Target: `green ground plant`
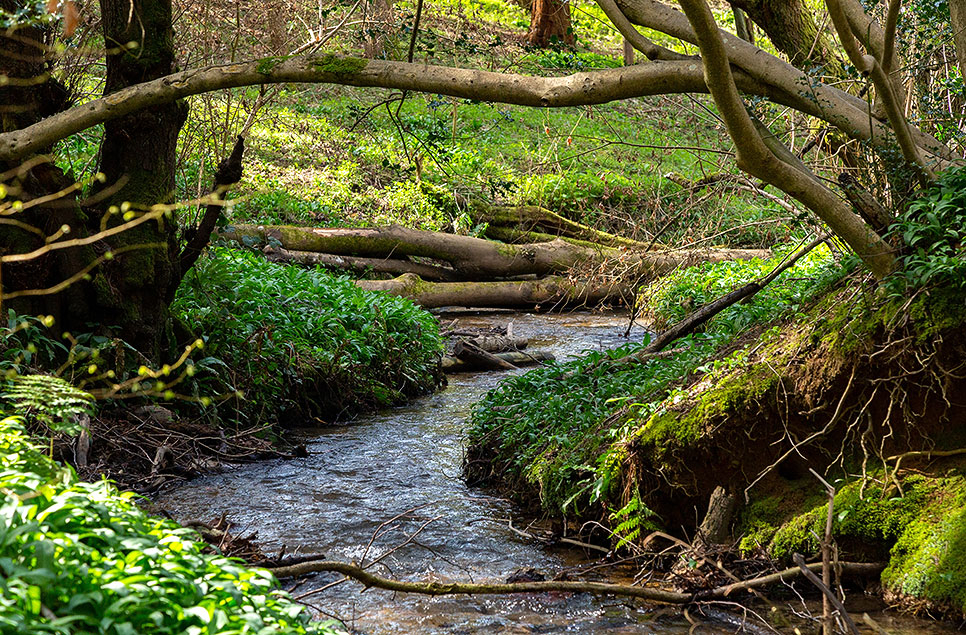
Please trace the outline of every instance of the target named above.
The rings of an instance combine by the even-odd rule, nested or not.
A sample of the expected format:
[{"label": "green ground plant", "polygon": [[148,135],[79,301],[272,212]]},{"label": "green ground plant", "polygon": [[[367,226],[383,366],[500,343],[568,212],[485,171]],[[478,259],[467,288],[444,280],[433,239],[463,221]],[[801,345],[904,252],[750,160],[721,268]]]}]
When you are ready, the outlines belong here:
[{"label": "green ground plant", "polygon": [[339,632],[334,624],[310,623],[310,614],[278,589],[278,584],[268,571],[246,568],[242,562],[215,554],[193,531],[178,527],[175,523],[150,516],[137,506],[132,494],[118,492],[109,482],[87,483],[79,481],[72,469],[52,461],[32,445],[20,424],[13,418],[0,419],[0,569],[4,575],[0,600],[0,634],[41,633],[123,635],[147,633],[238,635],[243,633],[332,634]]},{"label": "green ground plant", "polygon": [[908,206],[891,229],[890,234],[905,246],[905,253],[901,256],[899,270],[889,281],[888,286],[897,296],[922,288],[942,286],[962,289],[966,288],[966,261],[963,257],[966,235],[966,168],[960,167],[947,170],[930,189]]},{"label": "green ground plant", "polygon": [[320,269],[306,269],[270,263],[258,255],[244,251],[219,248],[200,262],[182,285],[173,307],[183,321],[205,337],[207,352],[224,361],[223,378],[244,395],[243,400],[230,404],[254,419],[274,420],[283,415],[333,418],[368,408],[393,404],[403,398],[433,389],[439,380],[438,367],[442,345],[436,320],[407,300],[359,289],[347,278],[334,276]]},{"label": "green ground plant", "polygon": [[[668,399],[674,401],[677,387],[690,377],[725,369],[742,362],[740,350],[726,359],[715,361],[716,354],[749,329],[798,312],[807,302],[843,275],[843,265],[823,246],[788,269],[748,303],[735,304],[711,320],[702,331],[675,342],[672,347],[683,350],[668,359],[614,366],[606,362],[633,354],[647,345],[647,340],[604,352],[591,352],[572,361],[556,362],[503,382],[481,400],[471,416],[470,447],[495,456],[489,460],[508,487],[552,513],[586,511],[588,506],[608,501],[614,504],[627,437]],[[673,323],[697,307],[769,272],[783,257],[777,254],[773,259],[703,264],[674,273],[642,291],[647,310],[659,321]]]}]

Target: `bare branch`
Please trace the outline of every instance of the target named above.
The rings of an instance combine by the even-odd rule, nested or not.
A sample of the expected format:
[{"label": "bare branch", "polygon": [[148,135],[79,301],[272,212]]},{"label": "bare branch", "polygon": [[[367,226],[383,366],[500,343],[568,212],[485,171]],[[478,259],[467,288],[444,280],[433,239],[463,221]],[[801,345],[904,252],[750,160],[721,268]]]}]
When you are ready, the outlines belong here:
[{"label": "bare branch", "polygon": [[882,278],[893,270],[895,260],[890,247],[877,235],[834,193],[812,175],[779,158],[768,148],[747,112],[734,82],[725,44],[711,12],[704,0],[682,0],[681,4],[696,33],[704,62],[706,82],[737,149],[737,163],[742,169],[787,192],[811,210],[851,247],[877,277]]}]

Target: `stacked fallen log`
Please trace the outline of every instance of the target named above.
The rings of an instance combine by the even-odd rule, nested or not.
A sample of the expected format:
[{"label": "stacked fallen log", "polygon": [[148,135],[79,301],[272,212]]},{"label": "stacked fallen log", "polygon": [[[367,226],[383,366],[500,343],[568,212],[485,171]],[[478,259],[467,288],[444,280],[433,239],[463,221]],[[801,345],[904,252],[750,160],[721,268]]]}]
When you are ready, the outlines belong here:
[{"label": "stacked fallen log", "polygon": [[621,247],[642,250],[656,249],[667,250],[666,246],[652,242],[643,242],[604,232],[566,218],[542,207],[528,205],[512,207],[491,206],[476,202],[472,207],[470,213],[477,224],[486,224],[485,235],[490,238],[512,243],[530,243],[561,239],[587,246],[603,245],[610,247]]},{"label": "stacked fallen log", "polygon": [[503,332],[489,333],[471,330],[453,331],[443,331],[444,336],[448,337],[447,353],[441,361],[441,369],[447,373],[501,370],[514,370],[522,366],[528,366],[555,359],[554,355],[547,351],[525,351],[529,343],[526,338],[513,337],[510,324]]},{"label": "stacked fallen log", "polygon": [[[398,226],[360,229],[330,229],[287,226],[233,225],[219,232],[220,237],[263,249],[269,258],[280,261],[322,265],[356,272],[365,271],[400,275],[393,280],[360,280],[360,286],[405,296],[428,308],[452,305],[461,306],[520,308],[542,308],[621,301],[630,298],[638,284],[677,268],[702,262],[766,257],[768,251],[731,249],[648,251],[640,243],[619,239],[619,246],[556,238],[537,243],[509,244],[473,237],[410,229]],[[583,236],[605,240],[590,228],[582,228]],[[590,276],[578,277],[573,272],[590,272]],[[551,213],[544,210],[538,213],[545,216]]]},{"label": "stacked fallen log", "polygon": [[447,306],[459,306],[528,309],[554,308],[579,305],[593,306],[610,301],[624,301],[632,297],[636,286],[628,282],[617,282],[600,284],[576,281],[562,276],[548,276],[537,280],[465,282],[426,282],[411,272],[390,280],[361,280],[356,283],[361,287],[370,290],[381,291],[408,298],[426,308],[437,308]]}]

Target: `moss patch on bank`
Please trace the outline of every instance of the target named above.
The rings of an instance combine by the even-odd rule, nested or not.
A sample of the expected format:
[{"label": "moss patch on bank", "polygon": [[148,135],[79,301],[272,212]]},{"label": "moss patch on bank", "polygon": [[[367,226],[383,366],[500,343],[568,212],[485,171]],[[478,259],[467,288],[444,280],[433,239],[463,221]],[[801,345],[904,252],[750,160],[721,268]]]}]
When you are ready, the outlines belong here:
[{"label": "moss patch on bank", "polygon": [[[910,607],[960,614],[966,612],[966,461],[959,457],[931,465],[927,461],[901,476],[878,469],[864,478],[851,478],[839,483],[833,504],[833,534],[841,559],[889,562],[881,578],[883,589],[892,600]],[[739,524],[742,539],[739,547],[746,552],[764,548],[774,557],[789,561],[793,552],[818,557],[820,547],[818,537],[824,535],[828,506],[819,484],[808,476],[796,482],[773,483],[742,512]],[[810,492],[803,497],[795,493]]]},{"label": "moss patch on bank", "polygon": [[[591,353],[572,361],[554,363],[506,381],[483,398],[473,414],[466,474],[474,482],[498,485],[551,513],[587,512],[599,515],[608,508],[622,508],[634,497],[636,487],[626,473],[627,458],[642,445],[669,447],[665,439],[684,444],[700,436],[704,419],[723,408],[719,400],[707,400],[698,413],[681,419],[680,414],[691,399],[684,387],[698,377],[725,375],[727,370],[744,365],[744,357],[733,342],[778,316],[801,308],[812,296],[842,273],[841,267],[824,248],[806,257],[750,302],[724,310],[700,332],[674,343],[680,352],[667,359],[616,365],[611,362],[639,351],[647,342],[634,343],[611,351]],[[666,277],[643,291],[649,313],[673,323],[690,309],[770,271],[781,257],[770,260],[702,264]],[[738,385],[727,391],[729,400],[741,400],[752,406]],[[771,384],[766,376],[754,386],[756,396],[766,392]],[[713,359],[726,349],[725,359]]]},{"label": "moss patch on bank", "polygon": [[78,480],[72,469],[53,462],[32,445],[15,418],[0,419],[0,569],[4,579],[0,595],[0,633],[100,633],[104,635],[128,635],[135,633],[219,635],[269,632],[282,635],[339,633],[333,624],[311,623],[308,611],[281,592],[275,579],[267,571],[247,568],[241,562],[215,553],[192,531],[148,515],[135,505],[131,495],[118,492],[109,482],[87,483]]}]

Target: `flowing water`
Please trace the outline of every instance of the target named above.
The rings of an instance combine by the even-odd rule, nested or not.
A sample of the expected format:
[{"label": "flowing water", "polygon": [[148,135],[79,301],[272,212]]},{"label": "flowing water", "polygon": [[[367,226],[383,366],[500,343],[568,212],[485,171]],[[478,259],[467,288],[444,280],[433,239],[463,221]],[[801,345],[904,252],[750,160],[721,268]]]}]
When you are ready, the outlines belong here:
[{"label": "flowing water", "polygon": [[[407,580],[501,581],[524,568],[552,574],[589,565],[584,553],[576,550],[548,549],[510,524],[516,513],[510,503],[465,485],[460,477],[465,425],[473,404],[506,374],[454,374],[445,390],[402,406],[358,419],[350,424],[300,431],[309,452],[308,458],[270,461],[230,468],[186,483],[162,495],[157,503],[179,519],[211,520],[225,512],[239,534],[257,533],[257,540],[266,552],[324,553],[331,559],[369,562],[380,559],[373,572]],[[676,610],[665,612],[637,602],[560,593],[496,596],[432,598],[371,589],[365,592],[353,581],[326,588],[341,576],[320,573],[292,591],[324,615],[334,616],[361,633],[688,633],[692,625]],[[497,314],[459,317],[460,326],[481,326],[512,321],[514,335],[531,337],[531,348],[551,350],[561,359],[587,349],[610,348],[625,343],[626,318],[614,314],[576,313],[564,315]],[[950,632],[943,625],[911,622],[879,615],[894,633]],[[736,632],[724,612],[700,633]],[[639,338],[643,332],[637,328],[630,336]]]}]

